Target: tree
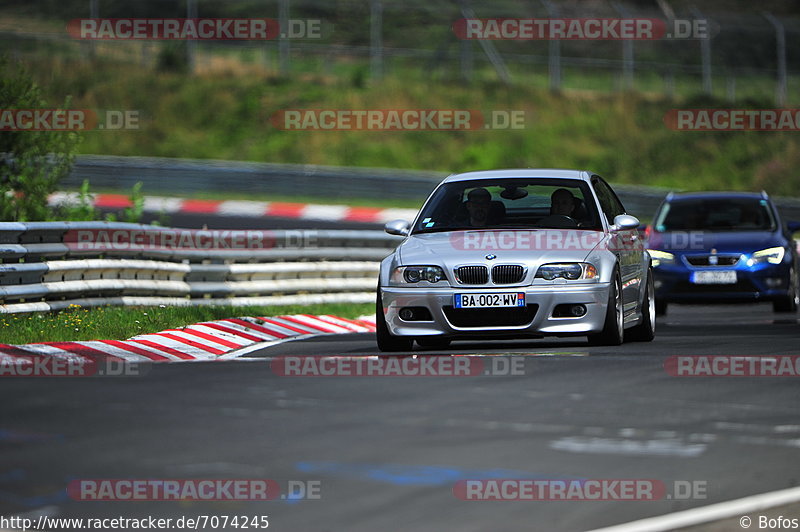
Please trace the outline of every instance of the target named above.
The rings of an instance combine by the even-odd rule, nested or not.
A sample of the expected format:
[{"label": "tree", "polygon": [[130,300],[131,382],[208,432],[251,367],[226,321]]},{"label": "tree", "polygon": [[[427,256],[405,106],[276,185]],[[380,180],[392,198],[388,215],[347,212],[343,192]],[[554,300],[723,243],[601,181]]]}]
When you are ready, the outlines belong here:
[{"label": "tree", "polygon": [[[80,140],[79,133],[72,131],[14,131],[4,130],[0,127],[0,211],[0,221],[23,221],[46,220],[52,217],[51,211],[48,207],[48,196],[55,191],[59,181],[69,173],[74,161],[74,150]],[[11,61],[6,57],[0,57],[0,114],[23,109],[45,109],[49,107],[42,97],[40,89],[27,71],[19,62]],[[70,102],[67,98],[62,108],[67,109]]]}]

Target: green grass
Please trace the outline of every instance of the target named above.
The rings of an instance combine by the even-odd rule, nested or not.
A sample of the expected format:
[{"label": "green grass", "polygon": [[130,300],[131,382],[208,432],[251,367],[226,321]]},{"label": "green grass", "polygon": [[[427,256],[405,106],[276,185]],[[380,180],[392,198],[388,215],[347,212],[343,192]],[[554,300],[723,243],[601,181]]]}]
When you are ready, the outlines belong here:
[{"label": "green grass", "polygon": [[[664,113],[677,107],[723,107],[732,105],[722,100],[705,97],[677,100],[634,93],[565,92],[557,95],[543,89],[525,86],[507,87],[493,83],[468,85],[442,82],[429,85],[412,79],[388,78],[381,84],[359,88],[342,79],[314,76],[301,80],[287,80],[265,76],[187,76],[154,72],[101,62],[92,66],[42,63],[35,73],[49,72],[60,84],[49,88],[53,102],[71,93],[75,107],[139,109],[143,117],[140,131],[89,131],[80,148],[83,153],[226,159],[287,163],[391,167],[449,172],[488,168],[533,167],[590,168],[614,182],[696,189],[766,189],[774,195],[800,195],[800,181],[794,178],[792,169],[800,162],[800,141],[797,134],[754,132],[676,132],[663,125]],[[313,131],[281,131],[269,125],[269,117],[277,110],[291,108],[428,108],[526,111],[525,129],[447,132]],[[772,107],[770,100],[734,103],[746,107]],[[382,198],[360,198],[360,204],[379,202]]]},{"label": "green grass", "polygon": [[44,342],[93,340],[122,340],[141,334],[152,333],[167,329],[184,327],[198,322],[244,316],[258,317],[291,314],[330,314],[351,318],[374,313],[374,304],[325,304],[304,306],[242,307],[221,306],[217,307],[123,307],[73,308],[55,313],[20,314],[0,316],[0,342],[8,344],[22,344]]}]

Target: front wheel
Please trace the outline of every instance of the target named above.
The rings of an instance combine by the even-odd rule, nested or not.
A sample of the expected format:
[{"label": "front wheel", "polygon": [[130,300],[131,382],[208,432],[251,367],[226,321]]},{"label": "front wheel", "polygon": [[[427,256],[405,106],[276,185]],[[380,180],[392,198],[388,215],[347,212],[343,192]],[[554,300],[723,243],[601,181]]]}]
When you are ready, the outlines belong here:
[{"label": "front wheel", "polygon": [[796,312],[800,303],[800,286],[796,274],[795,269],[791,267],[789,274],[789,293],[780,299],[773,302],[773,308],[774,312],[786,313],[791,312]]},{"label": "front wheel", "polygon": [[383,311],[381,293],[378,289],[376,300],[376,337],[379,350],[383,352],[390,352],[411,351],[413,340],[414,339],[394,336],[389,332]]},{"label": "front wheel", "polygon": [[609,290],[609,296],[605,321],[603,330],[599,333],[592,334],[588,335],[588,340],[590,345],[598,345],[611,346],[622,345],[624,338],[624,323],[621,279],[618,270],[614,276],[614,281]]},{"label": "front wheel", "polygon": [[653,340],[655,336],[656,308],[656,304],[654,294],[654,286],[652,269],[648,273],[647,282],[641,308],[642,316],[642,322],[638,325],[630,329],[626,334],[632,341],[639,341],[648,342]]}]

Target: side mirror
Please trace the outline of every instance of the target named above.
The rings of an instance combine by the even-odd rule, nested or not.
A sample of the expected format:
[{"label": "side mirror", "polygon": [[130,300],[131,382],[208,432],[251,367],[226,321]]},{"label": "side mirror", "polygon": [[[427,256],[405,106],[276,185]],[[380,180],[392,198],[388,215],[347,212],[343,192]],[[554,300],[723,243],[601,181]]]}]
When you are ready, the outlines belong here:
[{"label": "side mirror", "polygon": [[411,223],[405,220],[400,219],[387,222],[384,227],[385,232],[391,235],[404,236],[408,236],[410,231]]},{"label": "side mirror", "polygon": [[613,232],[631,230],[638,228],[641,222],[635,217],[627,214],[623,214],[615,217],[614,222],[610,229]]},{"label": "side mirror", "polygon": [[800,222],[794,221],[789,221],[786,223],[789,233],[792,234],[799,231],[800,231]]}]

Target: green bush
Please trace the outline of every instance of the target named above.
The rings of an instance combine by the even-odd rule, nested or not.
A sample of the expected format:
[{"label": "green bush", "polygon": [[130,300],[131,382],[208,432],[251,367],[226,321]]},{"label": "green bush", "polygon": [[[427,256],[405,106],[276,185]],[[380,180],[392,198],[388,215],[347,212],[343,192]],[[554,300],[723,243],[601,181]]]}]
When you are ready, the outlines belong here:
[{"label": "green bush", "polygon": [[[19,221],[48,220],[51,214],[48,208],[48,196],[56,190],[59,181],[69,173],[74,159],[74,150],[80,139],[78,133],[71,131],[4,131],[0,138],[0,221]],[[0,110],[35,109],[45,109],[49,106],[42,97],[40,89],[22,65],[3,56],[0,60]],[[69,108],[69,98],[61,108]]]}]

